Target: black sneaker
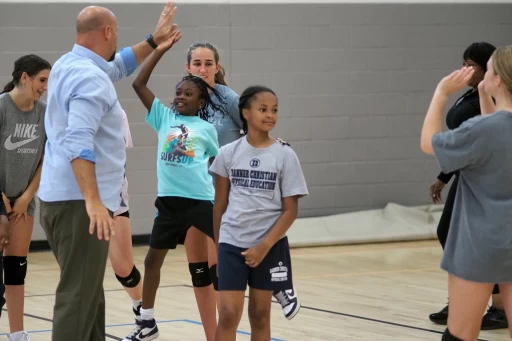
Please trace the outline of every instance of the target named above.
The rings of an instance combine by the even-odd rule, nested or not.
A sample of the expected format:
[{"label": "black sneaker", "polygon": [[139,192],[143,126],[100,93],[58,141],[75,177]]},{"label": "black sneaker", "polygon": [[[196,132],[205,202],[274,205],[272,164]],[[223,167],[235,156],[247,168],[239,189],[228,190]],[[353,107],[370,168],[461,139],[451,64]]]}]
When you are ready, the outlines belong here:
[{"label": "black sneaker", "polygon": [[440,311],[429,315],[429,319],[433,322],[437,324],[443,325],[447,325],[448,315],[448,305]]},{"label": "black sneaker", "polygon": [[142,320],[136,319],[136,325],[134,329],[123,341],[148,341],[156,339],[159,335],[159,332],[156,323],[155,319],[147,320]]},{"label": "black sneaker", "polygon": [[491,306],[483,317],[481,326],[481,330],[487,330],[504,329],[508,328],[508,323],[505,311],[497,308],[493,306]]}]

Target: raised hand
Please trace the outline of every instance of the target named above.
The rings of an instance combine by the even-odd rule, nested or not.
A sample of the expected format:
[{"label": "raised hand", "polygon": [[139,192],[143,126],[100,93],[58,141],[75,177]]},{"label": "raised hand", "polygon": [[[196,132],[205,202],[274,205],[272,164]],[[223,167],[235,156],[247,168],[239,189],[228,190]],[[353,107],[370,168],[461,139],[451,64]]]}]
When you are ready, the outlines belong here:
[{"label": "raised hand", "polygon": [[485,81],[483,80],[479,83],[478,88],[479,92],[486,93],[485,86]]},{"label": "raised hand", "polygon": [[180,29],[179,31],[176,24],[172,24],[173,32],[171,36],[171,37],[160,44],[157,46],[156,50],[163,53],[169,50],[175,43],[179,41],[182,35]]},{"label": "raised hand", "polygon": [[460,69],[453,72],[447,76],[442,79],[439,83],[437,87],[437,91],[445,96],[449,96],[461,90],[468,85],[468,81],[470,80],[474,73],[474,69],[471,67],[464,67]]},{"label": "raised hand", "polygon": [[478,87],[480,103],[481,113],[483,115],[487,115],[496,112],[496,106],[493,98],[486,88],[485,81],[483,80],[479,83]]},{"label": "raised hand", "polygon": [[153,35],[153,39],[157,45],[159,45],[166,41],[170,39],[176,30],[177,26],[172,24],[177,8],[173,2],[168,2],[165,6],[160,16]]}]

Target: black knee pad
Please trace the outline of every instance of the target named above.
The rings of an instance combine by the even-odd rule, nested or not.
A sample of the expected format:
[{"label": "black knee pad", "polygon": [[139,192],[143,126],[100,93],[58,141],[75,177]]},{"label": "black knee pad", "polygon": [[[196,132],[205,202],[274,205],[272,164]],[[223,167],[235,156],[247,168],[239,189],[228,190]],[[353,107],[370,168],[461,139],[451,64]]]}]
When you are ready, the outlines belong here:
[{"label": "black knee pad", "polygon": [[4,285],[24,285],[27,272],[27,257],[9,256],[3,256],[4,278]]},{"label": "black knee pad", "polygon": [[217,268],[217,264],[216,264],[209,268],[209,269],[211,280],[213,284],[214,290],[218,291],[218,283]]},{"label": "black knee pad", "polygon": [[500,294],[500,289],[498,284],[495,284],[495,285],[492,292],[493,295],[498,294]]},{"label": "black knee pad", "polygon": [[458,338],[452,335],[448,329],[449,328],[446,328],[443,334],[441,341],[465,341],[463,340]]},{"label": "black knee pad", "polygon": [[189,269],[192,279],[192,283],[194,287],[205,287],[213,283],[211,279],[210,274],[208,267],[208,262],[201,262],[199,263],[189,263]]},{"label": "black knee pad", "polygon": [[139,271],[136,267],[135,265],[134,265],[132,270],[128,277],[123,278],[115,274],[119,282],[125,287],[129,288],[133,288],[137,286],[140,282],[141,278],[141,275]]}]

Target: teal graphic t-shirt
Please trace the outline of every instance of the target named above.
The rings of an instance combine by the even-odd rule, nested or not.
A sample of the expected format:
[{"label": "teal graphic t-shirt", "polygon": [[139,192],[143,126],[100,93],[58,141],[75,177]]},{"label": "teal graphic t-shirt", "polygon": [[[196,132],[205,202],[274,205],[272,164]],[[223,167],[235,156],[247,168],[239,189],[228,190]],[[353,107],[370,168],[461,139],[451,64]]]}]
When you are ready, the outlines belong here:
[{"label": "teal graphic t-shirt", "polygon": [[212,124],[203,120],[198,116],[183,116],[162,104],[159,99],[155,98],[151,108],[146,117],[146,121],[158,134],[157,168],[158,190],[158,196],[171,196],[202,200],[214,200],[214,189],[211,176],[208,171],[208,162],[211,157],[217,156],[219,147],[216,129]]}]

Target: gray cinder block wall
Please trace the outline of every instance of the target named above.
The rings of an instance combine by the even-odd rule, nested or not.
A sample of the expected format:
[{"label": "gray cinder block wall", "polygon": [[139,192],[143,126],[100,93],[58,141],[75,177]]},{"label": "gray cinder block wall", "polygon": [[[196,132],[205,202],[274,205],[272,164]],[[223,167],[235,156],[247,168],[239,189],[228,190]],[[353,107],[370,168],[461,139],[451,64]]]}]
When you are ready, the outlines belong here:
[{"label": "gray cinder block wall", "polygon": [[[270,5],[180,4],[176,21],[181,26],[183,37],[158,66],[149,84],[159,97],[170,103],[175,85],[184,74],[186,48],[195,40],[209,40],[218,46],[230,86],[239,93],[250,84],[259,83],[269,86],[277,92],[280,102],[280,120],[273,134],[289,141],[299,156],[309,185],[310,196],[301,202],[300,216],[316,216],[384,207],[389,201],[409,206],[429,203],[429,187],[439,171],[433,158],[422,155],[419,146],[420,129],[434,87],[443,75],[461,66],[463,49],[473,41],[484,40],[497,45],[511,44],[512,6],[508,4],[279,4]],[[52,62],[73,47],[75,16],[86,4],[55,3],[47,4],[0,3],[0,83],[9,82],[14,60],[22,54],[37,53]],[[149,233],[154,215],[156,135],[144,122],[145,111],[131,88],[132,77],[117,83],[118,96],[129,117],[135,148],[128,152],[128,173],[133,230],[134,234]],[[116,14],[119,24],[119,48],[139,42],[152,31],[162,8],[161,4],[105,4]],[[45,239],[40,227],[36,225],[33,240]]]}]

